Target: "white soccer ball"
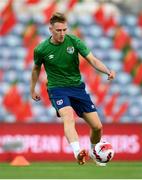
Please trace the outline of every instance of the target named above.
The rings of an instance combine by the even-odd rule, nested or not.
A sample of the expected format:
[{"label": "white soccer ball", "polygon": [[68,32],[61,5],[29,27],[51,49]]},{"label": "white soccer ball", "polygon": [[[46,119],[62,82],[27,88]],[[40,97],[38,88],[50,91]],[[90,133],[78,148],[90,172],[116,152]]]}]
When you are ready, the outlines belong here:
[{"label": "white soccer ball", "polygon": [[96,158],[96,162],[97,161],[101,163],[106,163],[110,161],[110,159],[111,161],[114,155],[114,151],[112,145],[108,142],[100,142],[98,143],[97,143],[93,151],[94,154]]}]

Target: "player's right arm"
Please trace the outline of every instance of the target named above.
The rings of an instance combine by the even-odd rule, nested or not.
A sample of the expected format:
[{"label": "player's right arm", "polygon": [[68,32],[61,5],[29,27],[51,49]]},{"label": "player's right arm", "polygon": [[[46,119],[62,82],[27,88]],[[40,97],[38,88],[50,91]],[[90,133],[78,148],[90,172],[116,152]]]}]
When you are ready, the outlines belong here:
[{"label": "player's right arm", "polygon": [[30,86],[30,90],[31,96],[33,100],[38,101],[40,100],[40,95],[38,93],[37,94],[35,90],[36,84],[38,80],[41,69],[41,66],[39,66],[35,64],[34,65],[32,69],[31,79]]}]

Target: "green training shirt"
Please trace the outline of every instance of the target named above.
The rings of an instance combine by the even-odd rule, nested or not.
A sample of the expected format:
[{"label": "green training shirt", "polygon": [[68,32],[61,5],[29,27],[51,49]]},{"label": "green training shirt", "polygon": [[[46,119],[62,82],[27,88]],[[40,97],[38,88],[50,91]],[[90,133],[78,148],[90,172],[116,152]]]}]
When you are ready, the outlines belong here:
[{"label": "green training shirt", "polygon": [[84,57],[85,57],[89,54],[90,50],[79,38],[73,35],[65,35],[65,38],[63,42],[59,44],[54,44],[50,42],[51,37],[48,39],[39,44],[34,50],[34,63],[39,66],[43,64],[47,75],[48,83],[48,88],[59,87],[73,86],[77,86],[81,84],[81,77],[79,67],[79,59],[78,55],[80,54]]}]

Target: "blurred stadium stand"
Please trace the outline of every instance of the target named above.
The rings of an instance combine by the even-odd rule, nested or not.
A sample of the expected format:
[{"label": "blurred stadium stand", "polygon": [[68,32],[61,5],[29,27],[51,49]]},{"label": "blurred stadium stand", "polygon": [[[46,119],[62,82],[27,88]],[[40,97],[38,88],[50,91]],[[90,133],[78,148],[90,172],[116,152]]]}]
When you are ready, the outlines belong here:
[{"label": "blurred stadium stand", "polygon": [[[40,76],[40,80],[36,89],[41,93],[42,98],[41,102],[35,102],[31,99],[29,90],[31,70],[33,62],[33,49],[38,43],[49,36],[48,25],[49,18],[54,11],[60,11],[67,14],[69,22],[69,28],[71,32],[81,37],[92,50],[95,55],[99,58],[109,67],[115,70],[117,74],[116,79],[109,83],[106,76],[96,72],[81,58],[80,67],[84,81],[87,83],[87,89],[91,94],[93,101],[97,104],[99,113],[103,122],[109,123],[111,122],[118,123],[135,122],[142,123],[142,40],[141,42],[142,34],[142,7],[138,6],[133,9],[127,1],[98,1],[90,0],[86,1],[68,0],[64,1],[38,0],[1,0],[0,3],[0,27],[0,100],[0,122],[46,122],[61,121],[56,118],[56,114],[49,101],[46,91],[46,76],[43,70]],[[142,4],[137,0],[138,4]],[[121,8],[123,3],[123,9]]]}]

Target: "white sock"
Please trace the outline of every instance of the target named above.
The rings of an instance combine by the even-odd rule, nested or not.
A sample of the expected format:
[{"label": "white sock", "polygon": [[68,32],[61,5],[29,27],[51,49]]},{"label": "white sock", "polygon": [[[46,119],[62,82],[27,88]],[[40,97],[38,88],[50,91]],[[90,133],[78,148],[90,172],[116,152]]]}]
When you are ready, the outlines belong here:
[{"label": "white sock", "polygon": [[97,159],[96,158],[93,152],[94,149],[96,144],[94,144],[90,143],[90,144],[89,157],[90,155],[91,159],[95,160],[93,159]]},{"label": "white sock", "polygon": [[91,142],[90,147],[90,153],[93,153],[93,149],[94,149],[96,144],[92,144]]},{"label": "white sock", "polygon": [[78,153],[79,155],[80,150],[80,146],[78,141],[76,141],[69,144],[71,145],[75,158],[77,158]]},{"label": "white sock", "polygon": [[92,144],[92,142],[90,146],[91,150],[93,150],[94,149],[96,144]]}]

